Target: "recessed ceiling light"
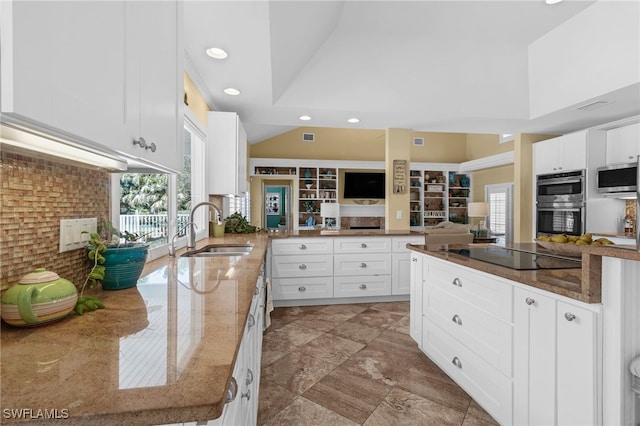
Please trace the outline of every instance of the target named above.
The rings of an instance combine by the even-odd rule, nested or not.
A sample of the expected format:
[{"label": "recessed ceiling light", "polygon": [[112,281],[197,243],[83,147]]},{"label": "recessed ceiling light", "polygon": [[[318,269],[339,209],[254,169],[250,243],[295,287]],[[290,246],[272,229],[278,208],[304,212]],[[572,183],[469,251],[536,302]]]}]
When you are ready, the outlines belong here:
[{"label": "recessed ceiling light", "polygon": [[224,93],[228,95],[235,96],[239,95],[240,93],[241,92],[237,89],[230,87],[224,89]]},{"label": "recessed ceiling light", "polygon": [[223,49],[215,47],[210,48],[206,49],[206,54],[211,57],[215,59],[224,59],[228,57],[228,53]]},{"label": "recessed ceiling light", "polygon": [[306,121],[311,120],[311,117],[307,115],[303,115],[299,116],[299,119],[303,121]]},{"label": "recessed ceiling light", "polygon": [[556,4],[561,2],[563,0],[545,0],[546,4],[551,5]]},{"label": "recessed ceiling light", "polygon": [[350,123],[357,123],[361,121],[357,118],[353,117],[354,118],[349,118],[347,121]]}]

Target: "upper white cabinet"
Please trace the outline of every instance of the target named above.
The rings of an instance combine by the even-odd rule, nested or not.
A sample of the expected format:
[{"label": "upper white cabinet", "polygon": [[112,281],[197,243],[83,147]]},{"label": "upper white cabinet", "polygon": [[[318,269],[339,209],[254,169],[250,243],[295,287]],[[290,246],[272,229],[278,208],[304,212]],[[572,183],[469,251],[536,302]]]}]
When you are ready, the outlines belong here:
[{"label": "upper white cabinet", "polygon": [[247,174],[247,136],[237,114],[233,112],[210,112],[207,116],[208,138],[208,190],[209,194],[230,194],[239,195],[248,191]]},{"label": "upper white cabinet", "polygon": [[606,133],[606,164],[611,165],[635,162],[640,152],[640,123],[630,125],[608,130]]},{"label": "upper white cabinet", "polygon": [[[181,110],[182,76],[182,3],[177,1],[159,2],[124,2],[4,1],[0,4],[2,24],[2,104],[3,120],[68,140],[80,146],[111,152],[120,152],[158,169],[180,170],[182,166]],[[134,146],[133,141],[145,138],[149,149]]]},{"label": "upper white cabinet", "polygon": [[[172,170],[179,171],[183,169],[182,108],[183,78],[182,41],[182,2],[168,1],[138,2],[126,2],[126,41],[125,50],[127,102],[126,107],[126,116],[128,137],[120,141],[118,149],[122,150],[151,163],[155,163]],[[141,147],[141,137],[144,141]]]},{"label": "upper white cabinet", "polygon": [[581,131],[554,138],[538,142],[533,145],[534,167],[534,172],[537,176],[539,174],[560,173],[575,170],[585,169],[587,166],[587,131]]},{"label": "upper white cabinet", "polygon": [[105,146],[111,146],[125,138],[125,69],[123,48],[126,42],[124,2],[68,2],[46,1],[39,2],[3,1],[0,6],[2,10],[2,112],[6,120],[18,121],[29,127],[61,134],[67,134]]}]

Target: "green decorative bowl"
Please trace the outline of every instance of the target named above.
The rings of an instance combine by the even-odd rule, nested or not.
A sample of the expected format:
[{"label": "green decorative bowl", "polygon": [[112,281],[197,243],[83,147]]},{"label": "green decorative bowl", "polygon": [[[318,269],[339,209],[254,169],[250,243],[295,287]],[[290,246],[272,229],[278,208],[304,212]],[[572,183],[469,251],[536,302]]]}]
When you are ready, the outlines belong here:
[{"label": "green decorative bowl", "polygon": [[2,298],[2,307],[1,316],[6,323],[18,327],[43,325],[63,318],[74,309],[78,297],[76,286],[71,282],[60,277],[54,272],[39,268],[23,277],[20,282],[6,291]]},{"label": "green decorative bowl", "polygon": [[101,287],[105,290],[116,290],[129,288],[136,285],[144,267],[148,253],[149,245],[141,245],[130,247],[109,248],[102,254],[105,259],[105,276]]}]

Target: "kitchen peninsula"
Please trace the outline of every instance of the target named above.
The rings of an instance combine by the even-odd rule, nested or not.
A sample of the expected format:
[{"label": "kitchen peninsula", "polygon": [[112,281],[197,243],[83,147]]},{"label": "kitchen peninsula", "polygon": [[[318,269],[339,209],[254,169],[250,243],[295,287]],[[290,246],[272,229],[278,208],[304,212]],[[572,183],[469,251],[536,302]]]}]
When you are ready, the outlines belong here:
[{"label": "kitchen peninsula", "polygon": [[[456,247],[411,246],[411,335],[422,350],[502,424],[633,424],[637,419],[635,397],[632,391],[633,377],[628,370],[631,360],[640,353],[640,317],[636,307],[640,304],[640,253],[633,248],[605,246],[589,247],[583,250],[581,269],[541,269],[520,271],[473,259],[460,254]],[[533,243],[511,246],[519,250],[536,251]]]}]

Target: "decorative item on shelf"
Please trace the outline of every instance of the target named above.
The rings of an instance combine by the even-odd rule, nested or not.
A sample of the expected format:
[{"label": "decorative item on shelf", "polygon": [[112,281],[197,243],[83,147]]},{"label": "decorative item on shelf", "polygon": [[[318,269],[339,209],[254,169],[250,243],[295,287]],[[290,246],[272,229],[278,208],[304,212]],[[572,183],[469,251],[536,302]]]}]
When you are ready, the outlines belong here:
[{"label": "decorative item on shelf", "polygon": [[304,201],[303,203],[303,207],[304,207],[306,212],[309,213],[311,213],[315,211],[315,203],[312,201]]},{"label": "decorative item on shelf", "polygon": [[[337,225],[339,222],[339,203],[322,203],[320,207],[320,215],[325,221],[327,228],[331,228],[337,229]],[[333,223],[335,219],[336,227],[334,228]]]},{"label": "decorative item on shelf", "polygon": [[467,175],[463,175],[460,179],[460,185],[465,188],[468,188],[470,184],[470,180],[468,176]]},{"label": "decorative item on shelf", "polygon": [[484,220],[489,214],[489,204],[485,202],[472,202],[468,204],[468,218],[477,218],[477,227],[475,230],[471,230],[474,235],[479,238],[487,236],[487,229],[481,229],[481,222],[484,222]]},{"label": "decorative item on shelf", "polygon": [[312,183],[305,183],[305,187],[308,189],[310,189],[312,187]]},{"label": "decorative item on shelf", "polygon": [[315,226],[315,220],[314,216],[310,216],[306,221],[306,226],[312,227]]},{"label": "decorative item on shelf", "polygon": [[308,168],[305,170],[304,177],[308,179],[312,177],[311,170]]},{"label": "decorative item on shelf", "polygon": [[449,175],[449,184],[451,185],[455,185],[456,181],[456,173],[454,172],[449,172],[448,177]]},{"label": "decorative item on shelf", "polygon": [[331,169],[329,169],[328,171],[327,169],[326,176],[330,178],[331,178],[333,174]]},{"label": "decorative item on shelf", "polygon": [[438,177],[437,175],[437,183],[445,183],[445,177],[443,175],[439,175]]}]

